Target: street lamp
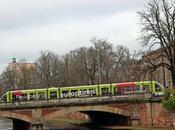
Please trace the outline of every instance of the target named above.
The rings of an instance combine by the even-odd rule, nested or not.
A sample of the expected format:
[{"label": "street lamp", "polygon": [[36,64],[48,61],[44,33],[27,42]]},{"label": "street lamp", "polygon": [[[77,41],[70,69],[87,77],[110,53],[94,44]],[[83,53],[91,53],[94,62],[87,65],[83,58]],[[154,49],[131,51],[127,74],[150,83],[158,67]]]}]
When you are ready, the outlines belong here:
[{"label": "street lamp", "polygon": [[100,65],[100,53],[99,48],[97,49],[98,53],[98,58],[97,63],[98,61],[98,72],[99,84],[101,84],[101,73],[100,68],[101,70]]},{"label": "street lamp", "polygon": [[162,55],[161,59],[162,58],[163,71],[163,84],[165,88],[166,86],[166,81],[165,72],[164,59],[163,50],[161,45],[161,51]]}]

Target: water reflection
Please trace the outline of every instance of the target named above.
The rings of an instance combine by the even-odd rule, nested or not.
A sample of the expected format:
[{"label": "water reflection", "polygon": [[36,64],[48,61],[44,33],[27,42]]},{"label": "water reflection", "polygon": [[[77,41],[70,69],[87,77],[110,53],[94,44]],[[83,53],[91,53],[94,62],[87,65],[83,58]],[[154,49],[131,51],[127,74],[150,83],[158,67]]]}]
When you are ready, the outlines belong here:
[{"label": "water reflection", "polygon": [[125,127],[123,128],[124,127],[116,128],[105,128],[93,126],[93,127],[88,128],[86,127],[76,127],[72,128],[60,129],[48,128],[43,129],[45,130],[133,130],[133,129]]},{"label": "water reflection", "polygon": [[[116,130],[114,129],[102,128],[83,128],[69,129],[70,128],[64,129],[51,129],[47,128],[43,130]],[[130,129],[115,129],[117,130],[132,130]]]},{"label": "water reflection", "polygon": [[12,130],[12,120],[5,118],[0,118],[0,130]]},{"label": "water reflection", "polygon": [[[62,129],[64,128],[60,129],[51,127],[46,127],[48,126],[44,127],[44,130],[116,130],[112,128],[113,129],[107,128],[103,128],[95,126],[91,125],[93,126],[88,126],[88,128],[84,126],[73,126],[69,128],[66,128]],[[5,118],[0,118],[0,130],[12,130],[12,120]],[[124,130],[128,130],[128,129],[121,129]],[[132,130],[130,128],[129,130]],[[119,130],[118,128],[117,130]]]}]

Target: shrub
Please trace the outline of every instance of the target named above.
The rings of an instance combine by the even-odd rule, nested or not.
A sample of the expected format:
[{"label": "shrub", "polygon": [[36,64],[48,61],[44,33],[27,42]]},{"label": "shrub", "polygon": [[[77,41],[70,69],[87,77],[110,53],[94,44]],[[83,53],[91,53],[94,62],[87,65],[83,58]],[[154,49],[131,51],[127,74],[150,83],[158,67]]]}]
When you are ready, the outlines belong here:
[{"label": "shrub", "polygon": [[167,109],[167,110],[171,110],[175,109],[175,91],[171,89],[167,89],[166,91],[165,89],[165,92],[163,100],[163,107]]}]

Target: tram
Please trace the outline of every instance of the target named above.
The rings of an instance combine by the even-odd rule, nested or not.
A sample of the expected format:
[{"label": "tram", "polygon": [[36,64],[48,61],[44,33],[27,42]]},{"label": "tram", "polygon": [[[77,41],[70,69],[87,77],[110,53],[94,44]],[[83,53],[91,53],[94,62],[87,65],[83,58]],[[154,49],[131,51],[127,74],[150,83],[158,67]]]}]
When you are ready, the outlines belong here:
[{"label": "tram", "polygon": [[115,83],[109,84],[91,85],[79,86],[61,87],[57,88],[57,87],[44,88],[40,89],[36,89],[20,90],[7,91],[0,99],[0,102],[6,102],[10,103],[14,102],[38,100],[51,100],[56,99],[73,98],[90,97],[97,96],[101,96],[112,95],[110,96],[126,95],[139,94],[150,93],[154,96],[162,96],[164,93],[164,87],[159,83],[155,81],[141,81],[139,82],[131,82]]}]

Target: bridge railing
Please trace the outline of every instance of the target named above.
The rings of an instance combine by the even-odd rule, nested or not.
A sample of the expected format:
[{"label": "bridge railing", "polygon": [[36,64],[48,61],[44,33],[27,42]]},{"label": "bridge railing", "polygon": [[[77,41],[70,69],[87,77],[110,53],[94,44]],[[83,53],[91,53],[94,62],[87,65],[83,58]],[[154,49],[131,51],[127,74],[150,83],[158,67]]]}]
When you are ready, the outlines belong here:
[{"label": "bridge railing", "polygon": [[0,109],[22,109],[38,107],[48,107],[65,106],[76,105],[93,104],[103,104],[115,102],[123,103],[124,102],[148,102],[153,99],[153,100],[157,100],[161,99],[156,97],[154,98],[153,98],[151,93],[146,93],[148,94],[138,94],[128,95],[124,95],[110,96],[112,95],[104,96],[100,96],[81,98],[68,98],[62,99],[44,100],[40,100],[26,101],[10,102],[6,102],[0,103]]}]

